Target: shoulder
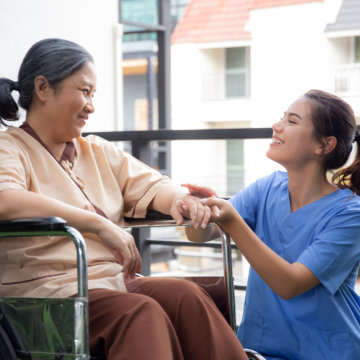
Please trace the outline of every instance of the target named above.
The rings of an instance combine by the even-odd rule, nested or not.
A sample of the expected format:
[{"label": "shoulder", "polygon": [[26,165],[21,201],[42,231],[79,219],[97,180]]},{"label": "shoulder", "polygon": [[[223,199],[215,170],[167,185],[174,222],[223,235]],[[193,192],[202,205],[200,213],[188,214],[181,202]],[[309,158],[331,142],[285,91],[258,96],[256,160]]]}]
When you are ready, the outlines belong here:
[{"label": "shoulder", "polygon": [[111,142],[99,136],[95,135],[88,135],[85,137],[80,137],[76,139],[75,140],[75,144],[79,147],[86,151],[95,152],[100,152],[98,151],[104,152],[108,155],[112,154],[117,155],[124,154],[120,147],[116,146]]},{"label": "shoulder", "polygon": [[[19,128],[14,126],[9,126],[6,130],[2,131],[0,131],[0,140],[2,145],[1,148],[3,149],[7,147],[6,143],[7,144],[11,144],[12,150],[19,149],[23,147],[24,145],[29,143],[29,136],[26,132]],[[11,149],[6,149],[9,150]]]},{"label": "shoulder", "polygon": [[349,189],[338,189],[331,195],[333,195],[330,200],[331,201],[334,208],[334,211],[339,212],[348,212],[350,213],[355,212],[360,215],[360,196],[354,193]]},{"label": "shoulder", "polygon": [[76,139],[76,143],[77,142],[80,144],[85,144],[101,146],[106,146],[111,145],[111,142],[99,136],[90,134],[84,137],[80,137]]},{"label": "shoulder", "polygon": [[254,187],[258,191],[264,192],[268,192],[270,191],[272,192],[285,189],[286,190],[287,190],[288,180],[288,175],[286,172],[280,171],[276,171],[271,174],[267,176],[261,178],[257,180],[251,185],[248,187]]},{"label": "shoulder", "polygon": [[230,201],[234,204],[240,201],[249,201],[252,199],[258,201],[261,193],[261,198],[264,199],[266,198],[268,193],[272,192],[276,192],[283,189],[287,190],[288,177],[286,172],[276,171],[269,175],[263,177],[257,180],[248,186],[238,192]]}]

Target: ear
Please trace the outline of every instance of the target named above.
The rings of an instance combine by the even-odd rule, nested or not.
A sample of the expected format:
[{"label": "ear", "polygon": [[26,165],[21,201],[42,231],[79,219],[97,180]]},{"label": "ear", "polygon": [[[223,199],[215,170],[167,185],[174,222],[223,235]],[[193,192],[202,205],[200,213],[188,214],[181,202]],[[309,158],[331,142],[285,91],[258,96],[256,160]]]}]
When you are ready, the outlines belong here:
[{"label": "ear", "polygon": [[34,80],[34,93],[40,101],[45,102],[53,91],[52,87],[51,86],[45,76],[41,75],[38,75]]},{"label": "ear", "polygon": [[320,155],[326,155],[333,151],[337,144],[337,141],[336,137],[332,136],[328,136],[330,137],[324,137],[319,145],[317,153]]}]

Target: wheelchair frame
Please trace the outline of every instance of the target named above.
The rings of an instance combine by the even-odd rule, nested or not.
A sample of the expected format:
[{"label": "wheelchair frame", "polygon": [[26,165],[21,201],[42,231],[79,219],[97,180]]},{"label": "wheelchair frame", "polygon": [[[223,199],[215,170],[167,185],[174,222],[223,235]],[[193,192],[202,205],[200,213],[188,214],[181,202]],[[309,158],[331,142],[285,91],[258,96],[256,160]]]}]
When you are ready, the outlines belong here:
[{"label": "wheelchair frame", "polygon": [[[65,221],[59,218],[26,219],[7,221],[0,221],[0,237],[61,236],[67,236],[72,240],[76,248],[78,281],[78,296],[73,298],[36,298],[0,297],[0,357],[7,360],[18,359],[26,360],[39,359],[48,359],[81,360],[90,359],[89,346],[87,287],[87,269],[86,244],[81,234],[76,229],[69,227]],[[232,271],[231,244],[231,238],[217,226],[221,240],[223,257],[224,279],[224,284],[227,297],[226,305],[229,316],[228,320],[232,328],[236,332],[235,306],[234,291]],[[156,213],[145,219],[126,219],[125,227],[135,228],[144,227],[173,227],[178,225],[168,216]],[[185,222],[185,226],[190,225],[190,222]]]}]

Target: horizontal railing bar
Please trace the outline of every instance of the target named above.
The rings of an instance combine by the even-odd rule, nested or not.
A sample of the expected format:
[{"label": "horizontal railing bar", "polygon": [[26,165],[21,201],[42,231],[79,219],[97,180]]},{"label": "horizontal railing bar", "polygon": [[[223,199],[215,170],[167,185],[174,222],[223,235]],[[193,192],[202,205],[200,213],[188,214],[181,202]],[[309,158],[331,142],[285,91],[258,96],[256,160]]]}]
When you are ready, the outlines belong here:
[{"label": "horizontal railing bar", "polygon": [[[200,247],[217,248],[221,248],[221,243],[219,242],[211,242],[199,243],[183,240],[165,240],[153,239],[149,238],[145,240],[146,243],[152,245],[160,245],[179,246]],[[231,244],[232,249],[237,249],[236,245],[235,244]]]},{"label": "horizontal railing bar", "polygon": [[124,31],[124,35],[125,34],[140,32],[150,32],[165,31],[165,27],[164,25],[160,25],[148,24],[130,21],[125,20],[121,19],[121,24],[124,25],[129,26],[136,27],[140,29],[144,29],[145,30]]},{"label": "horizontal railing bar", "polygon": [[246,291],[247,287],[246,285],[237,285],[235,282],[234,287],[234,289],[237,290]]},{"label": "horizontal railing bar", "polygon": [[117,131],[95,132],[88,132],[84,133],[84,136],[91,134],[97,135],[111,141],[144,141],[177,140],[198,140],[243,139],[263,139],[270,138],[272,134],[272,128],[230,128],[228,129],[205,129],[183,130],[172,130],[166,129],[143,131]]}]

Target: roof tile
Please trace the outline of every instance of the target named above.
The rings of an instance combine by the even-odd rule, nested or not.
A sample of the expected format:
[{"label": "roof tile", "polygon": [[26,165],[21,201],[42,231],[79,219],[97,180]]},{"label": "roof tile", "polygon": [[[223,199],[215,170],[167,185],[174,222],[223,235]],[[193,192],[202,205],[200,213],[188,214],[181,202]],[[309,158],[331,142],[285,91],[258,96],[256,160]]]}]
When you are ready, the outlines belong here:
[{"label": "roof tile", "polygon": [[251,34],[245,30],[245,25],[248,20],[250,10],[255,9],[315,2],[322,2],[325,0],[190,0],[183,17],[179,22],[172,35],[172,43],[184,43],[188,42],[192,43],[249,40],[251,39]]}]

